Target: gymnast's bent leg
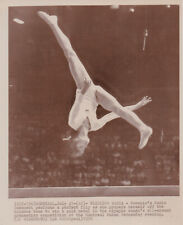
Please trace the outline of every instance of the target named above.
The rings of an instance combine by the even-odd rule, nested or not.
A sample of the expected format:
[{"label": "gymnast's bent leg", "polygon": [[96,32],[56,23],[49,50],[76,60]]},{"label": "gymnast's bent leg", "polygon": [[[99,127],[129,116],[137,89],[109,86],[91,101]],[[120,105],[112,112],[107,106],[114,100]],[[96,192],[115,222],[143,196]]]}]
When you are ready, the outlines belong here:
[{"label": "gymnast's bent leg", "polygon": [[97,100],[100,105],[105,109],[109,111],[113,112],[125,120],[129,123],[136,128],[137,128],[140,133],[140,138],[139,149],[140,149],[144,148],[148,141],[148,140],[152,133],[152,128],[149,127],[144,123],[142,121],[135,113],[131,111],[127,108],[123,107],[112,95],[107,92],[102,88],[99,86],[95,86],[97,87],[96,92]]},{"label": "gymnast's bent leg", "polygon": [[[103,118],[98,119],[97,125],[95,127],[95,131],[100,129],[106,124],[111,121],[115,119],[119,118],[121,117],[113,112],[111,112],[107,114],[102,117]],[[151,97],[146,96],[144,97],[137,103],[133,105],[125,106],[125,108],[131,111],[133,111],[137,110],[146,105],[152,101]]]},{"label": "gymnast's bent leg", "polygon": [[85,68],[78,57],[76,53],[73,49],[69,40],[65,34],[62,31],[58,25],[57,20],[57,16],[53,15],[51,16],[44,12],[40,11],[39,10],[38,14],[49,26],[53,32],[58,42],[58,43],[63,50],[64,54],[67,59],[72,76],[75,81],[77,88],[81,90],[82,93],[84,93],[89,86],[93,83]]}]

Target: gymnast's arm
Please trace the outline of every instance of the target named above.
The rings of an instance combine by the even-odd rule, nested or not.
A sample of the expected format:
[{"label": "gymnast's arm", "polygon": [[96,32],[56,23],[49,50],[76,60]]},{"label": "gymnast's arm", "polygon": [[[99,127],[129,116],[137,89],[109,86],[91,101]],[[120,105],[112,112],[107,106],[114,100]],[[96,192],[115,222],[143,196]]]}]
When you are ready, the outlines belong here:
[{"label": "gymnast's arm", "polygon": [[93,131],[99,130],[100,129],[107,123],[117,118],[119,118],[121,117],[116,114],[112,112],[110,113],[109,113],[103,116],[102,118],[98,119],[94,127]]},{"label": "gymnast's arm", "polygon": [[134,111],[139,109],[152,101],[151,97],[146,96],[142,98],[139,102],[134,105],[127,106],[124,108],[126,108],[131,111]]}]

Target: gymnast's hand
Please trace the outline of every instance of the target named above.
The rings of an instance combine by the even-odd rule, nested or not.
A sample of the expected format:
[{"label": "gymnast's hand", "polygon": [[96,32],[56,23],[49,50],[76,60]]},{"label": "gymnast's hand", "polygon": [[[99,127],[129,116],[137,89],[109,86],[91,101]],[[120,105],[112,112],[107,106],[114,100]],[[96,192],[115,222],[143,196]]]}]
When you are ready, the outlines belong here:
[{"label": "gymnast's hand", "polygon": [[145,98],[144,96],[140,102],[138,102],[139,107],[140,107],[144,106],[152,101],[152,98],[147,96],[145,96]]}]

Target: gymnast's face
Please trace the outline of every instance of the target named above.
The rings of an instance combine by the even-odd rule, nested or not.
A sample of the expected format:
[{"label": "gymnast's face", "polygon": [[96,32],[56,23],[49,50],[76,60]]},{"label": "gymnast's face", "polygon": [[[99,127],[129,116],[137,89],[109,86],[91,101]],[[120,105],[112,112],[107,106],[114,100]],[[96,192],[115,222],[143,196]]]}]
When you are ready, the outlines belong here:
[{"label": "gymnast's face", "polygon": [[89,138],[88,137],[82,138],[84,137],[77,137],[73,139],[73,147],[72,145],[73,151],[72,156],[75,157],[79,157],[83,155],[87,146],[88,146],[89,142]]}]

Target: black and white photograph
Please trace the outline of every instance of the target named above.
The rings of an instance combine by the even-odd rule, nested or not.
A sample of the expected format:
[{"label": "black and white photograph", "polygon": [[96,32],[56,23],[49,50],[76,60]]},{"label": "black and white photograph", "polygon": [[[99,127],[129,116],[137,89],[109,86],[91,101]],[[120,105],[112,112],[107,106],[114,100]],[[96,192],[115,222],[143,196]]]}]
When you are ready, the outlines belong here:
[{"label": "black and white photograph", "polygon": [[179,130],[179,61],[179,5],[165,5],[95,5],[33,6],[9,6],[8,11],[8,85],[9,127],[8,172],[9,198],[54,197],[72,197],[121,196],[179,196],[179,141],[180,137]]}]

